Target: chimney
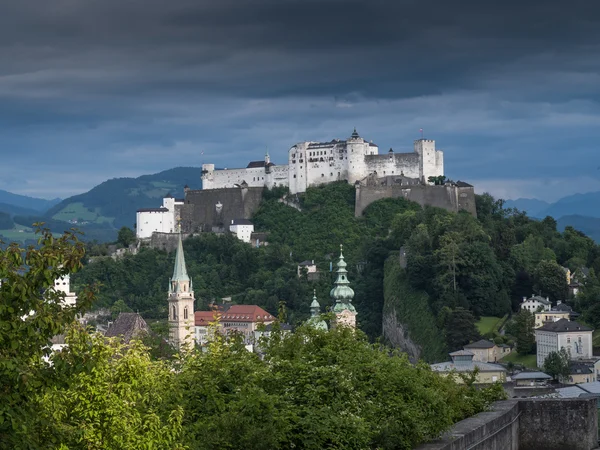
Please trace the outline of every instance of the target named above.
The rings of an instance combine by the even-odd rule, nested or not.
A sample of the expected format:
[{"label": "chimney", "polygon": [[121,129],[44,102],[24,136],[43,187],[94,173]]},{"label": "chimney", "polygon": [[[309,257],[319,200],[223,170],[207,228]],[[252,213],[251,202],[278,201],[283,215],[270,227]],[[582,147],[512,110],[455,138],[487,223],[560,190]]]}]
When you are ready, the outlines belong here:
[{"label": "chimney", "polygon": [[312,265],[314,265],[314,260],[312,260]]},{"label": "chimney", "polygon": [[523,296],[523,300],[524,302],[528,299],[527,298],[526,296]]},{"label": "chimney", "polygon": [[234,224],[234,220],[232,218],[231,222],[232,226]]}]

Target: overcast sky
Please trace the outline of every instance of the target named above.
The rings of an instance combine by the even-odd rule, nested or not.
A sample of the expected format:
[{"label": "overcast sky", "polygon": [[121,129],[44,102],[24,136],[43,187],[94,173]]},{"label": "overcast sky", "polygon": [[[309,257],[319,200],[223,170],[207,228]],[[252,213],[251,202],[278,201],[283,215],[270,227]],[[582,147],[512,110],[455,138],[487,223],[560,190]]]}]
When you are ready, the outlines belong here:
[{"label": "overcast sky", "polygon": [[531,197],[554,200],[571,193],[600,190],[600,3],[590,0],[501,1],[381,0],[0,0],[0,189],[46,198],[78,194],[109,178],[147,174],[178,166],[199,166],[210,161],[220,167],[238,167],[263,156],[267,146],[274,163],[285,163],[288,147],[301,140],[325,140],[348,137],[355,125],[362,136],[377,143],[381,150],[410,151],[421,127],[445,152],[446,176],[474,183],[478,192],[489,191],[504,198]]}]

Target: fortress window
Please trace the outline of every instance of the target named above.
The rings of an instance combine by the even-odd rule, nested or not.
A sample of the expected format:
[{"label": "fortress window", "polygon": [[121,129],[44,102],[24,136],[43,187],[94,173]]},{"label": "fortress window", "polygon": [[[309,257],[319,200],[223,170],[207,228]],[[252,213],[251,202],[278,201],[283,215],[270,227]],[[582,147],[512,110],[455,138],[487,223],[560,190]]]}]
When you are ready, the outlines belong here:
[{"label": "fortress window", "polygon": [[333,173],[330,173],[330,176],[333,176]]},{"label": "fortress window", "polygon": [[324,174],[321,174],[322,177],[324,177]]},{"label": "fortress window", "polygon": [[296,178],[296,175],[294,173],[293,178]]}]

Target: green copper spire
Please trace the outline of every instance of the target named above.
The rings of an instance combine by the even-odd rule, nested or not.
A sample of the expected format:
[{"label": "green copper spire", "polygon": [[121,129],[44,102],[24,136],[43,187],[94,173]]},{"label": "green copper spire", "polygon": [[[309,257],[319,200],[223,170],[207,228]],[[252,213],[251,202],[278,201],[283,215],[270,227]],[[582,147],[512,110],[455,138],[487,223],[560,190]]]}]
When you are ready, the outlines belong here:
[{"label": "green copper spire", "polygon": [[178,234],[178,246],[176,252],[175,263],[172,281],[189,281],[189,277],[187,273],[183,248],[182,242],[181,231]]},{"label": "green copper spire", "polygon": [[190,291],[191,289],[191,281],[187,272],[183,247],[180,223],[178,226],[179,230],[178,235],[178,244],[176,252],[174,270],[173,275],[170,281],[169,290],[170,293]]},{"label": "green copper spire", "polygon": [[346,309],[350,310],[351,312],[355,312],[355,309],[351,302],[354,296],[354,292],[352,288],[350,288],[346,269],[347,265],[344,259],[342,251],[344,246],[340,245],[340,256],[337,265],[337,278],[334,284],[334,288],[330,292],[330,296],[335,302],[333,310],[335,312],[340,312]]},{"label": "green copper spire", "polygon": [[311,313],[311,317],[308,322],[313,328],[322,330],[327,331],[328,329],[327,323],[323,320],[320,319],[320,305],[317,300],[316,293],[316,289],[313,292],[313,297],[312,302],[310,306]]},{"label": "green copper spire", "polygon": [[317,317],[320,313],[320,305],[317,300],[316,293],[316,288],[313,292],[313,297],[312,302],[310,306],[311,313],[311,317]]}]

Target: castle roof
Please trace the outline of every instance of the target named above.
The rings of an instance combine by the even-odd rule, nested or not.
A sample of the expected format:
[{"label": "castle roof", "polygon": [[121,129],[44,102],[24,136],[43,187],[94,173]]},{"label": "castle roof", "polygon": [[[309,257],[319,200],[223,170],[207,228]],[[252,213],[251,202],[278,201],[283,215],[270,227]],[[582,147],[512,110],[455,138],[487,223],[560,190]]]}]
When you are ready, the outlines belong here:
[{"label": "castle roof", "polygon": [[232,225],[253,225],[253,224],[250,220],[242,218],[238,218],[240,219],[232,219]]},{"label": "castle roof", "polygon": [[458,187],[472,187],[474,186],[470,184],[459,180],[454,184]]},{"label": "castle roof", "polygon": [[264,160],[262,161],[251,161],[247,166],[247,168],[256,168],[265,167],[265,162]]},{"label": "castle roof", "polygon": [[168,209],[164,207],[159,207],[161,208],[141,208],[136,211],[138,212],[169,212],[169,210]]}]

